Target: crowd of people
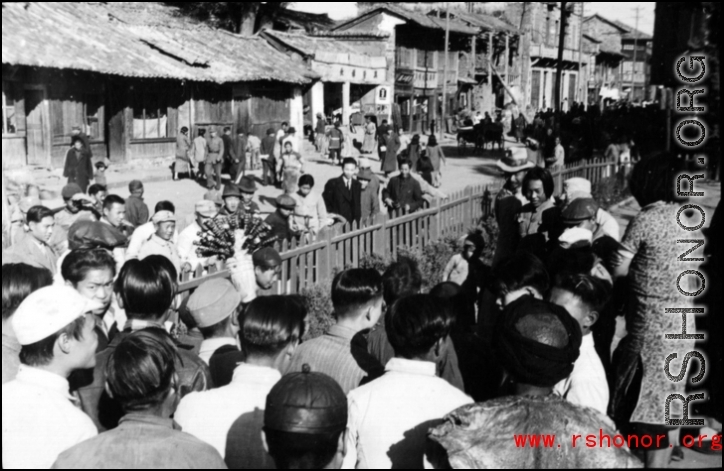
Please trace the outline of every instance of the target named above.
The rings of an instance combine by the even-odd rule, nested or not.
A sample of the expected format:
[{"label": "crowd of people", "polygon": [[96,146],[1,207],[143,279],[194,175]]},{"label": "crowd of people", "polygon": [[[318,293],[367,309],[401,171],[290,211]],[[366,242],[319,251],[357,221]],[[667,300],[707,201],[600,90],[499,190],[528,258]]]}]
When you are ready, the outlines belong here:
[{"label": "crowd of people", "polygon": [[[383,211],[414,213],[436,192],[445,155],[432,137],[424,148],[417,135],[402,153],[395,131],[368,118],[359,160],[349,155],[350,137],[339,125],[319,127],[314,140],[323,155],[341,166],[341,175],[326,182],[322,193],[307,168],[295,130],[286,124],[260,141],[244,131],[203,134],[191,142],[186,128],[178,138],[176,173],[203,172],[209,193],[195,205],[193,219],[180,218],[172,201],[160,201],[151,212],[144,201],[144,183],[131,181],[126,199],[91,181],[83,140],[78,136],[69,154],[63,210],[55,213],[40,204],[36,188],[29,188],[17,205],[11,245],[2,258],[3,469],[174,469],[391,469],[511,467],[662,467],[678,457],[679,428],[664,426],[663,407],[671,393],[686,396],[686,381],[672,382],[660,371],[670,351],[691,352],[694,340],[664,340],[664,334],[681,331],[681,317],[663,315],[665,307],[683,305],[674,287],[681,270],[699,265],[679,262],[677,218],[684,221],[674,183],[685,163],[668,154],[640,161],[633,169],[630,189],[643,209],[622,236],[617,220],[595,202],[589,180],[567,179],[558,199],[553,176],[523,148],[509,149],[497,163],[507,182],[493,204],[500,232],[490,268],[480,259],[488,241],[480,233],[469,234],[441,274],[442,282],[424,293],[421,269],[411,260],[399,259],[382,273],[372,269],[341,269],[329,286],[335,323],[323,336],[309,340],[310,308],[301,296],[263,296],[279,279],[283,258],[269,246],[249,254],[248,283],[218,278],[203,282],[190,296],[178,294],[183,274],[223,267],[235,271],[244,260],[203,255],[197,250],[208,222],[218,217],[261,218],[256,180],[245,172],[264,166],[262,184],[281,188],[275,211],[265,219],[275,240],[292,240],[334,224],[367,221]],[[517,446],[512,435],[618,434],[626,436],[626,446],[586,448],[564,443],[565,454]],[[379,152],[383,173],[401,172],[384,184],[372,170],[368,154]],[[711,273],[721,275],[721,259],[710,243]],[[614,342],[618,316],[626,318],[627,336]],[[708,240],[720,240],[721,214],[718,210]],[[229,164],[231,180],[221,188],[222,163]],[[686,413],[676,401],[670,407],[676,418]],[[711,386],[713,401],[719,401],[720,382]],[[693,316],[687,317],[686,330],[697,330]]]},{"label": "crowd of people", "polygon": [[[508,181],[494,204],[501,231],[492,268],[480,261],[486,239],[472,233],[443,272],[443,283],[424,294],[421,270],[409,259],[400,259],[381,274],[373,269],[342,270],[330,284],[336,322],[321,338],[305,339],[310,313],[301,296],[259,296],[277,281],[282,261],[275,249],[265,248],[253,253],[254,291],[241,291],[232,278],[206,281],[186,299],[178,294],[179,275],[199,261],[193,242],[204,222],[222,212],[257,211],[253,179],[225,187],[222,209],[207,199],[196,204],[196,220],[178,234],[173,203],[161,202],[147,222],[142,183],[132,182],[128,200],[111,194],[94,204],[76,188],[64,192],[69,203],[60,219],[41,205],[28,209],[25,236],[3,258],[2,290],[3,306],[3,467],[27,469],[189,468],[194,469],[385,469],[510,467],[665,466],[676,452],[679,431],[663,424],[662,408],[669,394],[686,394],[686,382],[674,383],[658,371],[670,349],[691,351],[692,340],[663,341],[663,334],[681,329],[681,318],[661,316],[664,307],[682,304],[671,288],[682,269],[676,244],[677,197],[670,182],[682,169],[680,161],[666,156],[641,162],[634,170],[631,189],[643,208],[621,239],[617,222],[592,200],[590,183],[580,178],[567,180],[560,200],[555,200],[551,173],[527,160],[527,152],[512,150],[498,164]],[[567,448],[565,457],[515,446],[513,434],[569,434],[600,431],[607,436],[623,431],[627,447]],[[298,194],[279,197],[277,219],[294,220],[298,203],[321,216],[329,206],[342,213],[343,196],[329,205],[309,196],[315,179],[301,175]],[[355,159],[343,159],[344,175],[328,184],[330,191],[362,192]],[[55,227],[69,224],[64,254],[57,260],[50,244]],[[624,312],[628,333],[612,353],[616,317]],[[403,176],[386,188],[389,200],[410,191]],[[131,228],[129,250],[118,256]],[[672,404],[673,415],[682,416],[682,404]],[[654,437],[655,447],[644,447],[646,437]],[[689,316],[689,332],[697,327]]]}]

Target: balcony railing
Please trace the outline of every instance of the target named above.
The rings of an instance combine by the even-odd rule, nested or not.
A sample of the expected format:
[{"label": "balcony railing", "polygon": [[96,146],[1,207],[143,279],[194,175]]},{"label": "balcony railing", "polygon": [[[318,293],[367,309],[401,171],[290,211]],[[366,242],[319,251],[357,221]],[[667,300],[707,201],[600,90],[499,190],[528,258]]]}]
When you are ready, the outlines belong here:
[{"label": "balcony railing", "polygon": [[[558,47],[550,46],[543,44],[531,46],[531,57],[538,57],[557,60],[558,58]],[[570,62],[579,62],[579,51],[570,49],[564,49],[563,60]]]}]

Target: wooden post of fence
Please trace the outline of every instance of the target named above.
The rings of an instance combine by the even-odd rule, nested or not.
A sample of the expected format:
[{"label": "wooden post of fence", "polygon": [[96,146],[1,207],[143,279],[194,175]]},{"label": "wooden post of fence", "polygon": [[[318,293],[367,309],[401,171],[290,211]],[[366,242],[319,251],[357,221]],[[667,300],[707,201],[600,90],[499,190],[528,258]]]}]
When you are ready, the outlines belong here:
[{"label": "wooden post of fence", "polygon": [[434,214],[430,219],[430,236],[432,241],[437,241],[440,237],[440,212],[441,200],[437,198],[433,200],[432,208],[436,210]]},{"label": "wooden post of fence", "polygon": [[331,260],[330,260],[332,232],[328,226],[320,232],[318,240],[325,243],[325,247],[320,250],[318,259],[319,269],[319,281],[328,280],[331,276]]},{"label": "wooden post of fence", "polygon": [[563,189],[563,176],[565,168],[565,166],[559,166],[561,167],[556,167],[558,168],[558,172],[556,178],[556,191],[560,194],[562,193]]},{"label": "wooden post of fence", "polygon": [[474,220],[474,191],[473,187],[469,187],[466,189],[467,197],[467,203],[468,207],[467,210],[468,222],[463,229],[464,230],[471,227],[475,226],[476,224]]},{"label": "wooden post of fence", "polygon": [[379,254],[383,256],[383,257],[387,257],[389,253],[388,248],[387,227],[386,223],[388,218],[387,214],[383,213],[380,213],[375,216],[374,224],[381,226],[378,230],[374,232],[374,252]]}]

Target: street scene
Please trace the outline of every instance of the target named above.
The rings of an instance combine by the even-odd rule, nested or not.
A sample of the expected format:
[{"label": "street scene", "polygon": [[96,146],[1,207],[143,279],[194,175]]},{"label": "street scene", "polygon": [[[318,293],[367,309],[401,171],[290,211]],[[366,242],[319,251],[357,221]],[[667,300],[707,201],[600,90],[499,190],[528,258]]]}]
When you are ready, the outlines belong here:
[{"label": "street scene", "polygon": [[248,469],[721,468],[721,279],[721,223],[719,2],[700,2],[4,2],[2,9],[3,469]]}]

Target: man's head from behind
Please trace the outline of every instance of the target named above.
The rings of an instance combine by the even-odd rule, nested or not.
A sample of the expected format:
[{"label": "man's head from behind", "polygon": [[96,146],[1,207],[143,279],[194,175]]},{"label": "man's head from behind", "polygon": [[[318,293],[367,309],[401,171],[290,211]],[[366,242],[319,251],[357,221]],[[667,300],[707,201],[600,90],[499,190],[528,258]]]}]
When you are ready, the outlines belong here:
[{"label": "man's head from behind", "polygon": [[237,313],[242,300],[241,295],[229,280],[221,279],[206,281],[193,293],[189,299],[187,307],[205,339],[224,338],[235,338],[239,331]]},{"label": "man's head from behind", "polygon": [[542,300],[550,287],[550,277],[542,261],[533,255],[522,252],[513,256],[498,267],[494,274],[495,283],[492,289],[497,298],[498,307],[504,308],[518,299],[526,295],[530,295]]},{"label": "man's head from behind", "polygon": [[419,269],[416,262],[408,258],[400,258],[398,261],[392,264],[383,275],[384,297],[387,306],[391,306],[399,299],[404,296],[419,294],[422,287],[422,274]]},{"label": "man's head from behind", "polygon": [[566,309],[569,313],[579,324],[584,336],[590,333],[592,328],[602,315],[611,295],[611,284],[589,275],[581,274],[565,274],[558,276],[550,295],[550,302]]},{"label": "man's head from behind", "polygon": [[29,295],[41,288],[49,286],[53,284],[53,274],[45,268],[38,268],[25,264],[7,264],[2,266],[2,318],[3,322],[9,320],[20,305]]},{"label": "man's head from behind", "polygon": [[93,250],[74,250],[67,255],[61,266],[61,274],[67,285],[75,290],[85,298],[99,303],[99,309],[93,313],[102,317],[110,307],[112,299],[114,278],[116,274],[116,266],[115,261],[111,254],[105,249],[95,249]]},{"label": "man's head from behind", "polygon": [[176,372],[176,362],[179,358],[175,345],[169,335],[162,329],[145,329],[133,333],[123,339],[110,356],[107,366],[107,390],[110,396],[118,402],[126,413],[153,412],[165,417],[170,417],[175,410],[180,398],[176,393],[178,378]]},{"label": "man's head from behind", "polygon": [[171,273],[153,259],[148,258],[143,260],[129,260],[123,267],[115,283],[115,290],[120,307],[125,310],[129,319],[160,323],[164,322],[167,313],[173,303],[176,292],[176,281]]},{"label": "man's head from behind", "polygon": [[385,320],[388,337],[397,357],[413,360],[436,362],[443,354],[445,341],[450,333],[453,322],[444,304],[437,298],[430,295],[417,295],[404,297],[396,302],[392,307]]},{"label": "man's head from behind", "polygon": [[378,322],[384,310],[383,287],[383,278],[375,269],[350,269],[342,272],[334,278],[332,286],[332,301],[338,322],[347,324],[359,331],[371,328]]},{"label": "man's head from behind", "polygon": [[525,296],[507,306],[496,327],[495,346],[502,365],[512,380],[519,385],[546,389],[551,388],[571,374],[575,362],[578,358],[582,341],[581,328],[565,308],[529,296]]},{"label": "man's head from behind", "polygon": [[312,373],[308,365],[304,365],[302,372],[285,376],[272,390],[267,398],[263,436],[264,442],[269,454],[274,460],[278,469],[341,469],[346,452],[345,441],[345,432],[348,416],[348,406],[346,397],[340,386],[330,377],[317,373]]},{"label": "man's head from behind", "polygon": [[240,338],[242,349],[249,362],[263,360],[281,372],[285,372],[291,361],[292,356],[305,332],[305,324],[306,310],[301,304],[286,296],[265,296],[257,298],[249,304],[244,313],[240,318]]},{"label": "man's head from behind", "polygon": [[21,346],[20,359],[21,363],[30,367],[43,368],[52,367],[53,371],[64,377],[69,376],[74,370],[93,368],[95,364],[95,355],[98,344],[97,336],[94,330],[95,322],[89,315],[97,308],[97,303],[87,299],[71,288],[63,286],[53,286],[40,289],[29,295],[20,305],[11,319],[11,325]]},{"label": "man's head from behind", "polygon": [[144,186],[142,182],[138,180],[133,180],[129,185],[129,191],[130,195],[141,198],[144,194]]}]

